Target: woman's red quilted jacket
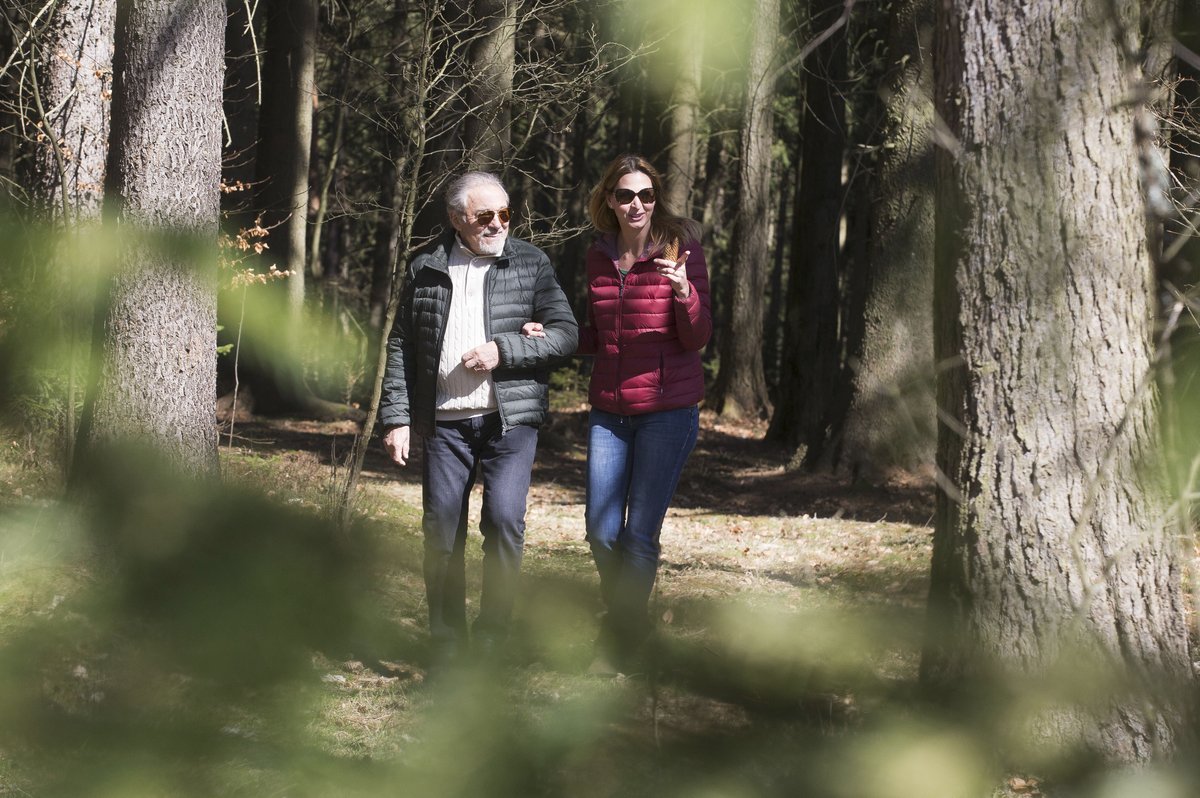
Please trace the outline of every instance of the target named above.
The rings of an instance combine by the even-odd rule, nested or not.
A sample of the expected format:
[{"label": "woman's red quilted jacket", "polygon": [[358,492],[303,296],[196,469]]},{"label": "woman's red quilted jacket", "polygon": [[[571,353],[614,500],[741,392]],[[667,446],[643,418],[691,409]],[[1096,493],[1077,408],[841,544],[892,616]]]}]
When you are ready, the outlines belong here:
[{"label": "woman's red quilted jacket", "polygon": [[700,242],[690,242],[680,250],[690,250],[686,269],[691,288],[687,299],[677,299],[667,279],[659,274],[653,258],[659,256],[661,248],[643,255],[623,278],[618,268],[615,236],[603,235],[589,249],[586,263],[588,283],[588,322],[580,328],[579,353],[595,355],[588,399],[594,408],[622,415],[632,415],[691,406],[699,402],[704,396],[704,379],[700,354],[710,338],[712,328],[708,274]]}]

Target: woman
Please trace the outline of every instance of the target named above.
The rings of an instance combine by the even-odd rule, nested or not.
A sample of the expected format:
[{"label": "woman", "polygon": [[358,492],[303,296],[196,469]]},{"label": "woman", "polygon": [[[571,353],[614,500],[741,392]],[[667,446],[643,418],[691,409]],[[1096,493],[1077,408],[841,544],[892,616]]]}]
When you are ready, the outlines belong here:
[{"label": "woman", "polygon": [[589,673],[612,674],[624,671],[651,630],[647,610],[659,563],[661,526],[684,465],[695,444],[698,430],[698,404],[705,390],[700,354],[711,335],[709,285],[698,223],[676,214],[663,200],[660,175],[643,157],[625,154],[611,162],[589,199],[589,214],[598,235],[587,255],[588,321],[580,330],[579,353],[594,355],[589,394],[590,403],[586,511],[587,536],[600,578],[602,599],[607,608]]}]

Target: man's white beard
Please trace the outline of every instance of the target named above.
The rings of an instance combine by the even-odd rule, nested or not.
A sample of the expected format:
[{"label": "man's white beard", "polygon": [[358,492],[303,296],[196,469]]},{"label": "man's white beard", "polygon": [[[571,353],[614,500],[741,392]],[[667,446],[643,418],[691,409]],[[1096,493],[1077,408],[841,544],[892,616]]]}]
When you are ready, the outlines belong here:
[{"label": "man's white beard", "polygon": [[493,256],[502,254],[507,235],[491,237],[481,236],[478,244],[479,250],[474,254],[481,255]]}]

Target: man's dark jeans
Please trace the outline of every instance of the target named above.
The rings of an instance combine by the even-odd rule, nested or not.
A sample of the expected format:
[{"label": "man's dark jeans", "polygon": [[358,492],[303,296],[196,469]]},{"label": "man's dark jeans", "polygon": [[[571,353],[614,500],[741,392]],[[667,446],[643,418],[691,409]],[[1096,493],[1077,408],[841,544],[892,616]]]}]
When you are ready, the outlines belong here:
[{"label": "man's dark jeans", "polygon": [[480,528],[483,538],[483,566],[480,611],[473,628],[477,636],[495,642],[506,635],[512,611],[523,553],[526,505],[537,441],[537,428],[517,425],[504,434],[498,412],[461,421],[437,422],[434,436],[424,439],[423,501],[424,571],[433,647],[444,653],[456,653],[467,641],[464,556],[467,533],[469,497],[478,472],[484,486]]}]

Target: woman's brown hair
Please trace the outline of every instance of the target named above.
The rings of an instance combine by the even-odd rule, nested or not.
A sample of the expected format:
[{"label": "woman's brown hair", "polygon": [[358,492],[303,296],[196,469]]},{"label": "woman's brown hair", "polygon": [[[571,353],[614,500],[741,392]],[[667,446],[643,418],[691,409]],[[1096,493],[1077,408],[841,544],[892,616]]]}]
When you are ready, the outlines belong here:
[{"label": "woman's brown hair", "polygon": [[614,190],[618,181],[626,174],[640,172],[649,177],[656,196],[655,208],[651,218],[649,241],[652,248],[666,244],[676,238],[683,244],[699,240],[701,234],[700,225],[692,219],[680,215],[670,208],[664,195],[661,176],[655,168],[642,156],[633,154],[623,154],[612,161],[606,169],[600,181],[592,190],[588,203],[588,210],[593,226],[601,232],[616,234],[620,229],[616,214],[607,204],[607,198]]}]

